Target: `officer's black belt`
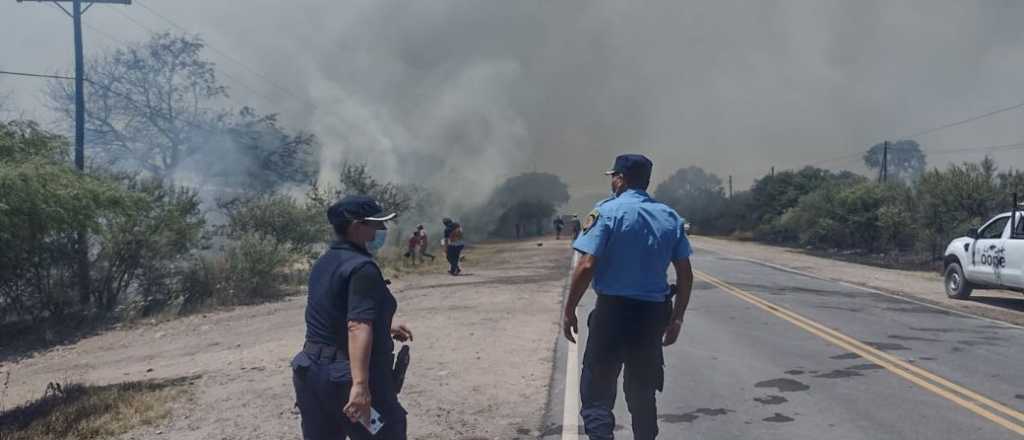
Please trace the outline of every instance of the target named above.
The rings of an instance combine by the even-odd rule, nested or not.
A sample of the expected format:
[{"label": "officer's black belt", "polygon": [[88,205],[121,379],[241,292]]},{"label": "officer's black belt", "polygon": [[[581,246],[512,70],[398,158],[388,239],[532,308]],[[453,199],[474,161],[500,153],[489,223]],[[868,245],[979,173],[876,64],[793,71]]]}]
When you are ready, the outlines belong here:
[{"label": "officer's black belt", "polygon": [[[603,302],[609,305],[630,304],[661,304],[662,302],[657,302],[649,301],[618,295],[612,295],[602,294],[598,292],[597,298],[599,303]],[[663,302],[669,302],[671,301],[676,294],[674,287],[665,298]]]},{"label": "officer's black belt", "polygon": [[308,342],[304,342],[303,351],[313,359],[322,361],[331,362],[335,361],[343,357],[346,354],[340,350],[336,346]]}]

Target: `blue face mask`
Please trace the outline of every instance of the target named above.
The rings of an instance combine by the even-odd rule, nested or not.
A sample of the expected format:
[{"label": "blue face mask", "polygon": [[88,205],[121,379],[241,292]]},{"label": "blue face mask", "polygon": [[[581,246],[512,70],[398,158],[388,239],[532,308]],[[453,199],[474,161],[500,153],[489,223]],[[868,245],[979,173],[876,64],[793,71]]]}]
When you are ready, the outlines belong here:
[{"label": "blue face mask", "polygon": [[386,241],[387,234],[387,230],[376,230],[374,238],[372,241],[368,242],[366,246],[368,251],[375,253],[385,245]]}]

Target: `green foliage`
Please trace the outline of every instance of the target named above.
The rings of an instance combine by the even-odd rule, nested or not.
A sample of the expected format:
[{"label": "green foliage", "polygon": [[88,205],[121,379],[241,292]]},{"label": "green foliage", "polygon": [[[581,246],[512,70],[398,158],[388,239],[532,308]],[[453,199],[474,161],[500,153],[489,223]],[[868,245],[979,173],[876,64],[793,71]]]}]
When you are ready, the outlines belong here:
[{"label": "green foliage", "polygon": [[766,176],[756,181],[751,189],[753,209],[752,215],[758,224],[767,225],[776,222],[782,216],[784,212],[796,206],[801,198],[829,183],[848,184],[863,181],[862,177],[846,171],[835,173],[823,169],[811,167],[806,167],[798,171],[783,171],[771,176]]},{"label": "green foliage", "polygon": [[[979,225],[997,212],[1003,210],[1010,210],[1010,200],[1014,177],[1006,174],[998,176],[994,161],[986,157],[982,162],[951,165],[945,170],[934,169],[923,174],[916,186],[916,198],[920,205],[918,218],[926,234],[925,237],[934,256],[952,237],[963,234],[969,227]],[[997,178],[1008,184],[1002,188],[997,183]]]},{"label": "green foliage", "polygon": [[40,130],[32,123],[0,123],[0,307],[9,316],[36,318],[62,316],[74,307],[73,297],[76,234],[79,230],[98,231],[105,226],[98,220],[101,213],[122,209],[132,203],[132,197],[114,181],[77,173],[62,161],[66,154],[66,144],[61,137]]},{"label": "green foliage", "polygon": [[[204,221],[195,192],[170,186],[156,180],[109,174],[80,174],[66,164],[66,145],[62,139],[27,123],[0,124],[0,249],[0,303],[7,319],[58,319],[71,311],[109,313],[126,304],[131,295],[142,311],[153,303],[166,303],[176,294],[180,272],[177,262],[200,246]],[[88,298],[95,309],[90,309],[75,299],[77,235],[81,230],[89,235],[92,287]]]},{"label": "green foliage", "polygon": [[657,187],[654,193],[656,199],[671,206],[692,225],[691,232],[717,234],[731,232],[730,225],[720,221],[726,214],[727,200],[721,179],[713,173],[709,173],[698,167],[692,166],[687,168],[679,169]]},{"label": "green foliage", "polygon": [[145,315],[156,312],[181,295],[181,278],[185,270],[181,262],[203,244],[205,220],[198,195],[194,190],[165,184],[153,178],[121,177],[122,184],[132,197],[132,203],[124,205],[122,209],[102,213],[100,218],[104,227],[98,230],[95,238],[96,258],[93,264],[95,296],[95,304],[104,312],[113,311],[118,305],[125,304],[129,293],[135,293],[132,305]]},{"label": "green foliage", "polygon": [[471,230],[488,231],[489,235],[496,237],[512,237],[515,233],[515,225],[520,224],[528,231],[541,234],[557,212],[557,208],[568,202],[570,198],[567,185],[558,176],[546,173],[526,173],[508,179],[495,189],[483,205],[469,214],[463,222],[463,226]]},{"label": "green foliage", "polygon": [[781,225],[798,236],[800,245],[837,249],[854,249],[874,251],[908,246],[913,243],[913,225],[908,211],[901,205],[910,198],[908,190],[899,186],[863,182],[852,186],[832,184],[823,187],[801,198],[797,206],[786,212],[781,219]]},{"label": "green foliage", "polygon": [[[908,184],[903,179],[881,184],[846,171],[836,173],[814,168],[805,168],[797,172],[786,171],[759,179],[749,192],[737,193],[733,199],[726,199],[716,212],[713,204],[703,203],[692,186],[683,185],[675,175],[659,187],[659,196],[672,202],[681,213],[691,206],[700,206],[717,213],[709,219],[691,215],[687,216],[697,227],[702,222],[709,222],[718,228],[700,227],[697,231],[724,234],[750,231],[755,239],[817,248],[886,253],[894,252],[939,258],[943,249],[951,239],[964,234],[969,227],[978,225],[997,213],[1010,210],[1014,191],[1024,200],[1024,172],[999,172],[993,159],[987,158],[977,163],[965,163],[924,172]],[[689,170],[676,175],[701,175]],[[678,194],[685,194],[688,198],[672,198]],[[710,179],[712,189],[716,180]],[[678,188],[691,188],[684,192]]]},{"label": "green foliage", "polygon": [[235,298],[238,304],[250,304],[282,296],[289,265],[295,261],[294,256],[282,251],[287,245],[272,238],[258,234],[246,234],[226,247],[223,259],[225,267],[226,296]]},{"label": "green foliage", "polygon": [[280,244],[285,252],[297,257],[316,258],[316,246],[330,240],[333,234],[326,220],[325,213],[318,204],[308,202],[304,204],[285,194],[273,193],[258,193],[220,203],[220,207],[227,220],[217,231],[227,239],[238,241],[247,236],[262,237]]}]

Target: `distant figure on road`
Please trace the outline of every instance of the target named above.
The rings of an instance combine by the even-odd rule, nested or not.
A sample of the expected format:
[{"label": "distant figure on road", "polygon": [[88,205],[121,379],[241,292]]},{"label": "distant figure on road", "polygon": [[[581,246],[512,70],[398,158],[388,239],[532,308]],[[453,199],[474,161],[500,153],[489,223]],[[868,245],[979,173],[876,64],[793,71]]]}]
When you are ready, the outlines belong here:
[{"label": "distant figure on road", "polygon": [[[306,333],[303,349],[292,359],[293,381],[303,436],[305,440],[372,439],[403,440],[407,438],[406,411],[398,401],[396,379],[393,375],[394,347],[393,339],[401,342],[412,341],[413,335],[407,326],[392,322],[398,303],[390,291],[372,254],[383,245],[386,234],[385,222],[394,218],[396,214],[383,215],[383,211],[374,199],[364,196],[348,196],[328,208],[327,217],[338,238],[315,263],[309,277],[307,306],[305,311]],[[384,425],[374,437],[363,426],[370,420],[371,406],[382,416]]]},{"label": "distant figure on road", "polygon": [[556,232],[556,240],[560,240],[561,235],[563,230],[565,226],[565,222],[560,215],[553,220],[553,225]]},{"label": "distant figure on road", "polygon": [[418,245],[420,260],[422,262],[424,257],[429,257],[433,263],[436,258],[435,256],[427,252],[428,250],[429,241],[428,236],[423,225],[421,224],[417,226],[417,231],[419,239],[419,245]]},{"label": "distant figure on road", "polygon": [[462,273],[460,263],[461,253],[464,249],[463,234],[461,225],[448,218],[442,220],[445,227],[444,233],[444,237],[442,241],[446,248],[446,256],[450,266],[449,274],[456,276]]},{"label": "distant figure on road", "polygon": [[582,228],[580,219],[577,215],[573,215],[570,224],[571,231],[573,240],[577,239],[580,233]]},{"label": "distant figure on road", "polygon": [[[589,330],[580,383],[581,413],[586,433],[591,440],[611,440],[615,428],[614,409],[619,372],[624,369],[624,393],[627,406],[632,416],[632,429],[636,440],[653,440],[658,435],[656,395],[664,386],[663,347],[673,344],[678,338],[686,309],[690,299],[693,276],[689,259],[692,252],[679,215],[671,208],[652,199],[647,193],[653,164],[643,155],[620,155],[607,175],[612,176],[612,187],[615,197],[600,202],[586,220],[582,234],[574,243],[574,248],[582,254],[572,276],[569,295],[565,305],[563,327],[565,337],[574,344],[578,329],[576,308],[592,281],[597,297],[596,306],[587,320]],[[675,289],[667,281],[667,270],[670,263],[674,266],[678,285]]]}]

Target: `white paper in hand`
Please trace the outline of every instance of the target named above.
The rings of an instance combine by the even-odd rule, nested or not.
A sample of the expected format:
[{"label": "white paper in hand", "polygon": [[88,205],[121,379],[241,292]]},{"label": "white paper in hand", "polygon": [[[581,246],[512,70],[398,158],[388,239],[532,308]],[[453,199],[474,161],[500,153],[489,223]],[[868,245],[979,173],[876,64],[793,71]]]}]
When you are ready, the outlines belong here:
[{"label": "white paper in hand", "polygon": [[371,407],[370,412],[368,419],[361,420],[360,422],[366,429],[369,433],[374,435],[378,433],[382,428],[384,424],[383,418],[378,411]]}]

